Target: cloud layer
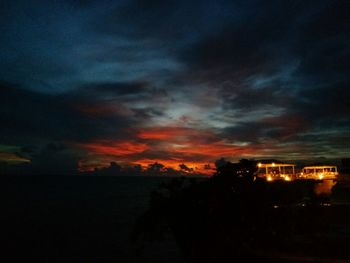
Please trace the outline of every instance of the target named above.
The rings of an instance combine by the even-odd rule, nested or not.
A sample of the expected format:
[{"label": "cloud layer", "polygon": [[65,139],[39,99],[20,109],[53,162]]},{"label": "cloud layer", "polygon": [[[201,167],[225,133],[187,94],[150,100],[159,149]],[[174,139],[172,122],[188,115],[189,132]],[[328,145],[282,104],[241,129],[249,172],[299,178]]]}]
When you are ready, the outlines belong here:
[{"label": "cloud layer", "polygon": [[[208,165],[223,156],[232,160],[242,158],[268,158],[303,159],[319,157],[340,158],[350,155],[350,71],[350,23],[347,12],[350,8],[348,1],[209,1],[124,1],[111,1],[5,1],[0,9],[0,27],[2,32],[0,44],[0,163],[29,165],[33,171],[65,173],[78,170],[88,170],[109,166],[111,161],[126,165],[147,165],[158,162],[176,170],[206,172]],[[61,163],[62,170],[58,170],[57,163]]]}]

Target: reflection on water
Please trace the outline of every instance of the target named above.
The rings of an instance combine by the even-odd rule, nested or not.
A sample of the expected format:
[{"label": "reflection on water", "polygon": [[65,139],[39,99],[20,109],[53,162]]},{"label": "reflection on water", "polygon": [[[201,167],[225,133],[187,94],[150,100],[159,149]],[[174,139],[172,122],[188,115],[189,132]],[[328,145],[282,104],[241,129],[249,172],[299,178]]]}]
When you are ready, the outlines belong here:
[{"label": "reflection on water", "polygon": [[316,183],[315,187],[314,188],[314,193],[318,196],[323,196],[330,197],[332,193],[332,188],[336,185],[336,181],[334,180],[323,180],[323,181]]}]

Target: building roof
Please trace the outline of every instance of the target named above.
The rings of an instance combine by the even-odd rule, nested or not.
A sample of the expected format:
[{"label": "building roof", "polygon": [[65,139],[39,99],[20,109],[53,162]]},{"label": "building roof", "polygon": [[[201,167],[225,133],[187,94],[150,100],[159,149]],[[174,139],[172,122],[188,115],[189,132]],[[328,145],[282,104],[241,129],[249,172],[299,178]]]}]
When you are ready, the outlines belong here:
[{"label": "building roof", "polygon": [[337,168],[337,166],[306,166],[302,169],[317,169],[332,168]]},{"label": "building roof", "polygon": [[293,166],[297,166],[294,164],[278,163],[258,163],[258,167],[260,168],[273,167],[285,167],[289,166],[289,167]]}]

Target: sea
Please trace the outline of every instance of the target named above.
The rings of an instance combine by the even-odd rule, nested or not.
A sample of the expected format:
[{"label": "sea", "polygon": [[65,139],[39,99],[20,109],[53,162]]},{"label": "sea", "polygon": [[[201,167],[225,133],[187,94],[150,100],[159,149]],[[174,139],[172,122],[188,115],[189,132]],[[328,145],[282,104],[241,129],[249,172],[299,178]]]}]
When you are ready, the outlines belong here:
[{"label": "sea", "polygon": [[140,241],[137,245],[130,241],[131,234],[138,219],[148,209],[151,191],[157,189],[161,183],[171,180],[172,178],[127,176],[123,177],[111,176],[0,176],[0,240],[2,248],[0,255],[0,262],[15,262],[24,259],[36,262],[171,262],[185,262],[171,234],[167,234],[162,240],[150,241]]}]

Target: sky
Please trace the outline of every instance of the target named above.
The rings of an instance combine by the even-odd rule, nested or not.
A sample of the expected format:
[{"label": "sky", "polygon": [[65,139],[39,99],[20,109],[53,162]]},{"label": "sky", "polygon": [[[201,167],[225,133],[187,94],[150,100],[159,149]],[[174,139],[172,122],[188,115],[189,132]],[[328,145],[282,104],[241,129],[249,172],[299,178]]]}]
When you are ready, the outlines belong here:
[{"label": "sky", "polygon": [[157,162],[174,169],[210,173],[215,161],[223,156],[228,160],[271,158],[294,160],[320,158],[342,158],[350,156],[350,16],[350,2],[346,0],[320,1],[296,0],[277,1],[241,0],[237,1],[211,0],[192,1],[172,0],[69,1],[5,0],[0,2],[0,158],[2,171],[23,168],[29,171],[41,173],[70,173],[108,167],[112,161],[125,166],[138,164],[144,167]]}]

